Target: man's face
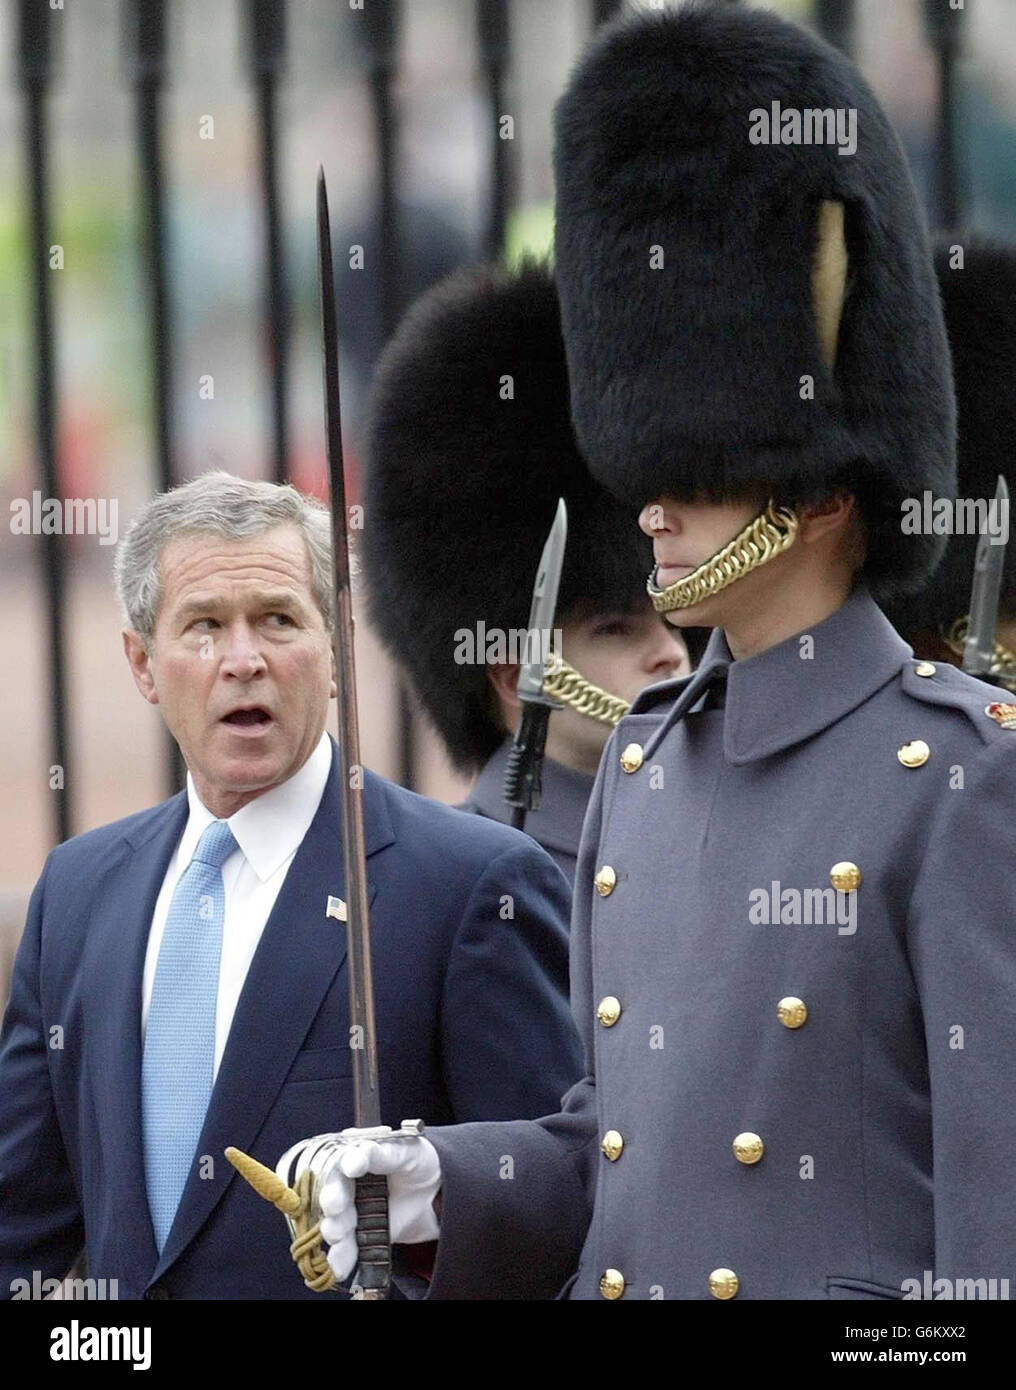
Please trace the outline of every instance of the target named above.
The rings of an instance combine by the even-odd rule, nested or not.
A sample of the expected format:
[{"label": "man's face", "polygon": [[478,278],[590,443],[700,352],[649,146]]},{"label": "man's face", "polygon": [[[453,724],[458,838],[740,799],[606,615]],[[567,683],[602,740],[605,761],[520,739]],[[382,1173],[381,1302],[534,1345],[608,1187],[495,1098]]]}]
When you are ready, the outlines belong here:
[{"label": "man's face", "polygon": [[[644,507],[639,516],[639,527],[653,540],[657,587],[664,588],[685,577],[729,543],[760,511],[764,503],[750,501],[715,503],[686,503],[662,496]],[[721,627],[730,601],[728,596],[735,589],[734,604],[743,604],[748,594],[744,586],[754,581],[766,582],[766,566],[733,586],[690,607],[665,613],[666,620],[676,626]]]},{"label": "man's face", "polygon": [[148,652],[138,634],[125,629],[124,645],[138,689],[151,704],[158,704],[191,772],[202,801],[218,818],[228,817],[248,801],[293,776],[314,749],[325,726],[329,699],[336,694],[330,638],[312,593],[310,561],[298,527],[286,523],[241,541],[203,534],[184,535],[166,544],[161,557],[161,602],[154,636]]},{"label": "man's face", "polygon": [[[686,645],[680,635],[668,630],[646,599],[645,607],[635,611],[597,615],[581,621],[565,622],[562,627],[562,656],[591,683],[631,703],[645,686],[691,673]],[[610,726],[566,706],[554,714],[550,726],[554,733],[557,759],[572,766],[595,771],[602,749],[611,731]]]}]

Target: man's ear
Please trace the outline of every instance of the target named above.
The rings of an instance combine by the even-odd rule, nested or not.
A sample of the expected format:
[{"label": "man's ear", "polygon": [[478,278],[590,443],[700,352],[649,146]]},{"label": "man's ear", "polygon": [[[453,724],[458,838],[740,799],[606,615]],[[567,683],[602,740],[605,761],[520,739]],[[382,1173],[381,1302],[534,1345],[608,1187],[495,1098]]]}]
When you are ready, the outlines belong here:
[{"label": "man's ear", "polygon": [[151,704],[155,705],[159,703],[149,652],[142,637],[134,629],[126,628],[122,630],[123,646],[136,686],[144,698]]},{"label": "man's ear", "polygon": [[832,532],[841,531],[848,525],[855,513],[856,503],[854,496],[847,492],[838,492],[820,500],[804,504],[798,508],[800,523],[799,538],[806,543],[813,543]]},{"label": "man's ear", "polygon": [[517,687],[520,671],[519,664],[487,664],[487,678],[502,705],[512,709],[518,709],[522,706],[517,694]]},{"label": "man's ear", "polygon": [[330,644],[330,699],[337,699],[337,685],[335,655],[334,645]]}]

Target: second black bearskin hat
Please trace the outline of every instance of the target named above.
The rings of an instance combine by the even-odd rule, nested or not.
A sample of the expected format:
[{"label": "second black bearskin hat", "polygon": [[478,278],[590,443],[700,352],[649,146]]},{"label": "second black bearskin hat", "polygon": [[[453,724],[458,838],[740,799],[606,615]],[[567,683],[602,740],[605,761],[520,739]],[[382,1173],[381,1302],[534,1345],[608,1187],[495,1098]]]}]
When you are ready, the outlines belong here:
[{"label": "second black bearskin hat", "polygon": [[[965,499],[994,499],[998,474],[1005,476],[1013,493],[1016,482],[1016,247],[982,239],[962,240],[962,260],[957,260],[955,245],[944,243],[936,249],[935,257],[952,357],[957,403],[958,443],[958,497]],[[950,537],[943,562],[926,588],[887,609],[891,620],[909,640],[922,629],[940,632],[968,614],[978,536],[966,534]],[[1016,618],[1016,537],[1006,551],[999,612],[1004,619]]]},{"label": "second black bearskin hat", "polygon": [[[869,88],[846,57],[803,29],[760,10],[693,6],[624,20],[603,32],[580,62],[555,112],[556,266],[577,436],[595,477],[637,507],[660,495],[717,499],[763,485],[789,505],[841,485],[857,491],[871,533],[866,575],[880,596],[915,588],[930,574],[942,551],[941,537],[902,535],[900,502],[925,490],[954,495],[954,410],[946,340],[923,216],[897,138]],[[811,283],[820,204],[843,204],[849,275],[834,368],[826,367],[816,327]],[[844,132],[856,111],[856,151],[845,143],[753,143],[772,112],[774,136],[787,110],[841,112]],[[814,380],[814,399],[807,399],[804,377]]]},{"label": "second black bearskin hat", "polygon": [[491,266],[459,272],[426,293],[411,307],[382,356],[369,405],[366,435],[366,514],[362,547],[370,618],[391,653],[404,666],[457,767],[478,769],[504,738],[482,658],[470,664],[455,661],[457,631],[525,629],[528,620],[533,582],[560,495],[568,505],[568,540],[558,600],[557,622],[649,604],[644,585],[652,564],[652,544],[638,529],[636,515],[593,482],[575,443],[569,413],[567,372],[554,279],[544,266],[530,262],[517,273]]}]

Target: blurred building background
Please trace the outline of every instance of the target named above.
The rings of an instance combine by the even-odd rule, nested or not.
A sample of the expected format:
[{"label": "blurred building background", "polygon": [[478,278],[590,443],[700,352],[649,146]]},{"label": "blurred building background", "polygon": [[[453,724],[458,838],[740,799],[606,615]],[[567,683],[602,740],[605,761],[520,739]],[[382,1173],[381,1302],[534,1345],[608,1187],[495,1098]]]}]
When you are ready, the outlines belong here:
[{"label": "blurred building background", "polygon": [[[355,470],[363,401],[379,347],[406,297],[462,262],[551,244],[551,111],[572,63],[597,22],[619,6],[582,0],[364,0],[268,0],[0,0],[0,487],[3,509],[45,487],[36,332],[38,254],[44,255],[52,323],[54,496],[116,499],[120,534],[167,467],[177,482],[216,466],[253,478],[284,474],[305,490],[325,495],[313,203],[316,166],[323,163],[329,178],[342,341],[346,460]],[[0,527],[0,650],[4,658],[0,823],[0,999],[31,886],[55,840],[146,807],[169,795],[171,768],[159,715],[136,694],[123,657],[111,580],[113,549],[94,536],[26,537]],[[851,51],[898,127],[933,225],[1016,236],[1016,2],[1005,0],[784,0],[768,7],[818,27]],[[449,801],[463,793],[426,728],[415,719],[408,739],[397,675],[361,621],[357,636],[364,759],[377,770]],[[152,274],[139,112],[161,121],[167,343],[162,380],[166,395],[161,455],[152,333]],[[51,566],[60,554],[65,733],[63,790],[53,790]],[[266,309],[266,198],[261,119],[273,112],[280,270],[275,289],[276,328]],[[32,233],[31,91],[46,132],[48,216],[44,247]],[[390,132],[391,199],[385,208],[380,118]],[[164,44],[138,47],[153,16],[165,18]],[[512,139],[498,141],[499,118],[512,116]],[[363,270],[349,267],[353,245],[363,246]],[[262,39],[258,63],[250,36],[255,20]],[[51,247],[62,247],[62,268],[51,268]],[[31,43],[44,29],[50,57]]]}]

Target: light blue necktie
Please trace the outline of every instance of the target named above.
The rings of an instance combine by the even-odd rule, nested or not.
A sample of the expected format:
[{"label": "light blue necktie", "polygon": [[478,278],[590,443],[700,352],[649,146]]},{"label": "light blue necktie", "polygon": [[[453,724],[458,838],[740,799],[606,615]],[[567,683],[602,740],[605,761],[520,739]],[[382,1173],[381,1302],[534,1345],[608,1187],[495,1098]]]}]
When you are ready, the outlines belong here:
[{"label": "light blue necktie", "polygon": [[224,909],[224,886],[220,867],[238,845],[227,822],[218,819],[208,826],[174,890],[161,943],[147,1020],[142,1068],[143,1143],[147,1192],[157,1247],[161,1254],[194,1160],[213,1085],[216,1010]]}]

